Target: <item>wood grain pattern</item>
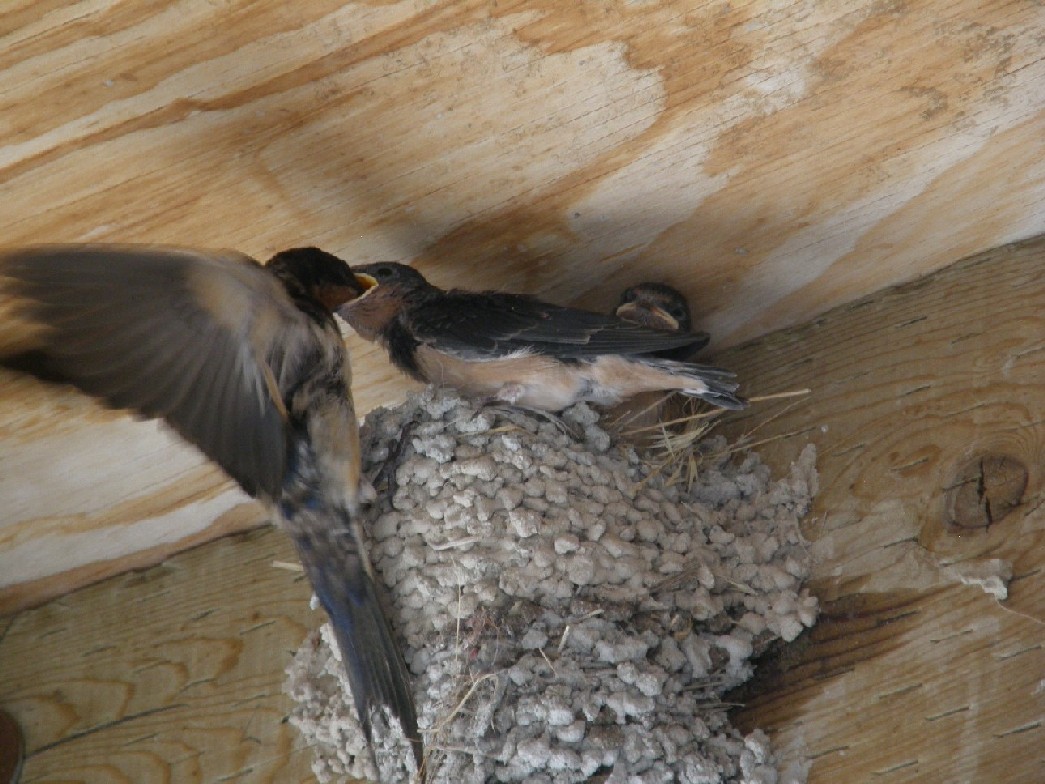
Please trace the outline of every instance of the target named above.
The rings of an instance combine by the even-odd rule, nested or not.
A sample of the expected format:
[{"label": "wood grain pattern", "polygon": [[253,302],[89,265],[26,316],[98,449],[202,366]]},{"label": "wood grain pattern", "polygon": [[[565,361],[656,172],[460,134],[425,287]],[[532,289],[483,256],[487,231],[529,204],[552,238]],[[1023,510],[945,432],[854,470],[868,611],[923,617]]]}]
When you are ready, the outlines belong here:
[{"label": "wood grain pattern", "polygon": [[28,758],[22,782],[218,782],[222,781],[281,782],[311,781],[310,754],[295,730],[283,722],[290,706],[281,689],[281,672],[308,628],[321,622],[321,612],[307,612],[309,589],[301,573],[272,567],[273,561],[294,561],[290,539],[270,527],[238,537],[223,539],[144,572],[125,574],[6,620],[0,628],[0,703],[16,717],[25,732]]},{"label": "wood grain pattern", "polygon": [[[723,346],[811,316],[887,284],[1045,228],[1045,14],[1027,0],[896,2],[605,0],[402,0],[398,2],[195,0],[8,0],[0,8],[0,238],[8,246],[47,241],[164,242],[239,249],[261,258],[293,244],[316,243],[358,261],[411,258],[441,285],[499,286],[602,309],[628,284],[649,276],[674,282],[692,298],[700,325]],[[43,600],[85,580],[162,557],[187,544],[259,520],[199,459],[143,425],[99,425],[96,409],[0,374],[0,472],[26,488],[52,488],[47,505],[5,484],[0,495],[0,609]],[[360,411],[401,396],[409,385],[373,347],[350,338]],[[9,436],[31,427],[35,444]]]},{"label": "wood grain pattern", "polygon": [[[798,648],[788,649],[737,698],[748,702],[738,716],[743,726],[764,726],[783,747],[804,749],[815,760],[812,781],[961,782],[1038,782],[1045,767],[1045,697],[1041,681],[1045,665],[1045,237],[976,257],[932,276],[845,306],[803,327],[778,333],[727,353],[725,357],[762,391],[809,386],[814,392],[801,402],[754,410],[733,419],[726,429],[733,437],[754,429],[768,463],[784,467],[807,441],[817,444],[821,487],[807,530],[816,560],[812,589],[823,601],[823,618]],[[1018,505],[977,527],[956,525],[948,495],[965,477],[964,467],[1001,454],[1027,471]],[[1007,598],[1000,601],[977,584],[999,575],[1011,574]],[[990,473],[980,481],[980,494],[992,481]]]},{"label": "wood grain pattern", "polygon": [[[994,782],[1037,784],[1042,769],[1045,650],[1045,505],[1043,501],[1045,434],[1045,237],[960,263],[934,275],[835,310],[811,322],[738,347],[725,356],[760,393],[809,386],[814,392],[799,402],[760,405],[723,426],[735,435],[751,432],[766,459],[782,469],[809,440],[817,444],[821,489],[807,527],[817,559],[814,586],[825,607],[819,624],[761,671],[736,719],[746,725],[767,727],[787,753],[812,757],[811,782]],[[205,544],[144,572],[122,575],[6,619],[0,627],[0,703],[24,724],[30,754],[24,781],[308,781],[307,753],[281,720],[289,707],[279,688],[292,651],[322,616],[304,611],[308,590],[298,575],[271,565],[294,559],[290,544],[279,532],[266,529]],[[956,530],[943,515],[954,473],[982,452],[1006,453],[1028,468],[1027,484],[1019,506],[987,528]],[[1000,602],[966,581],[998,572],[992,558],[1012,564],[1008,598]]]},{"label": "wood grain pattern", "polygon": [[52,386],[0,368],[0,387],[4,401],[0,417],[0,612],[35,603],[120,571],[156,563],[171,553],[230,532],[256,526],[266,519],[264,512],[196,451],[156,422],[137,422],[122,413],[108,411],[70,388]]}]

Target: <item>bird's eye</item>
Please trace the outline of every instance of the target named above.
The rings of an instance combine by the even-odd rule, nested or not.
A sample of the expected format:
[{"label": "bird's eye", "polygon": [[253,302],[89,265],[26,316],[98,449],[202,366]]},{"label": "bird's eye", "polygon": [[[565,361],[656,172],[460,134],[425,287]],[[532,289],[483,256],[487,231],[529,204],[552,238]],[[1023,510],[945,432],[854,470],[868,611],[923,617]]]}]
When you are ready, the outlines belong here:
[{"label": "bird's eye", "polygon": [[382,280],[387,280],[393,277],[393,271],[390,267],[386,266],[382,266],[375,269],[374,272],[375,277]]},{"label": "bird's eye", "polygon": [[686,313],[685,309],[680,306],[675,306],[669,309],[669,313],[674,319],[678,320],[682,320],[686,318]]},{"label": "bird's eye", "polygon": [[622,299],[622,303],[629,303],[635,301],[637,295],[634,289],[629,289],[624,292]]}]

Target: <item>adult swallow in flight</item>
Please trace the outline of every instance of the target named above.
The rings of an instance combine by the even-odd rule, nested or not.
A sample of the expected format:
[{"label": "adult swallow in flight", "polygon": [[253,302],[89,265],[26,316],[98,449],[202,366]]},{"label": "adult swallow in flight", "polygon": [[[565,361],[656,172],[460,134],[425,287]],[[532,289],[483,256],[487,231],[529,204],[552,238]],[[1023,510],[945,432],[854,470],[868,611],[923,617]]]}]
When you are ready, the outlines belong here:
[{"label": "adult swallow in flight", "polygon": [[694,339],[694,344],[655,353],[657,357],[685,361],[709,342],[708,333],[693,333],[691,313],[686,298],[676,289],[666,284],[655,282],[644,282],[625,289],[614,312],[621,319],[653,329],[690,334]]},{"label": "adult swallow in flight", "polygon": [[557,411],[582,400],[610,406],[641,392],[675,390],[725,408],[742,408],[745,404],[733,394],[736,387],[733,374],[722,369],[658,358],[656,352],[703,344],[704,336],[656,331],[610,316],[549,304],[528,296],[498,292],[445,291],[434,286],[412,267],[383,261],[354,269],[369,291],[336,310],[364,339],[382,342],[395,366],[423,382],[454,387],[466,394],[492,398],[534,409]]},{"label": "adult swallow in flight", "polygon": [[381,605],[357,515],[362,492],[358,424],[350,394],[351,380],[347,354],[332,311],[364,291],[345,261],[313,247],[280,252],[264,266],[241,254],[169,248],[121,246],[53,246],[6,252],[0,259],[0,291],[15,298],[15,311],[37,328],[46,374],[62,378],[110,406],[161,419],[220,466],[249,494],[266,504],[293,539],[311,585],[332,621],[362,727],[372,745],[372,712],[385,708],[398,718],[421,769],[422,755],[409,674]]}]

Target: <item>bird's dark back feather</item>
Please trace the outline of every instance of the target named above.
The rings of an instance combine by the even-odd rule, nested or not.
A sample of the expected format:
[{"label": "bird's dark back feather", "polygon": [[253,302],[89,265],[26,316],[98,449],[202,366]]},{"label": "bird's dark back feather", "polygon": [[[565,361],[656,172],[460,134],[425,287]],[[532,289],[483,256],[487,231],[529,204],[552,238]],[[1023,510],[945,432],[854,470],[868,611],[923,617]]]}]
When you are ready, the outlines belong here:
[{"label": "bird's dark back feather", "polygon": [[402,318],[397,318],[390,323],[383,336],[383,341],[392,363],[402,371],[419,380],[424,381],[416,357],[416,350],[419,344],[416,338],[404,324]]},{"label": "bird's dark back feather", "polygon": [[463,356],[488,357],[524,351],[540,354],[551,354],[566,359],[584,359],[604,354],[643,355],[674,348],[699,344],[702,336],[666,332],[645,328],[612,316],[546,303],[529,296],[499,292],[473,292],[452,290],[437,298],[430,298],[412,307],[406,317],[410,330],[419,340],[439,349]]}]

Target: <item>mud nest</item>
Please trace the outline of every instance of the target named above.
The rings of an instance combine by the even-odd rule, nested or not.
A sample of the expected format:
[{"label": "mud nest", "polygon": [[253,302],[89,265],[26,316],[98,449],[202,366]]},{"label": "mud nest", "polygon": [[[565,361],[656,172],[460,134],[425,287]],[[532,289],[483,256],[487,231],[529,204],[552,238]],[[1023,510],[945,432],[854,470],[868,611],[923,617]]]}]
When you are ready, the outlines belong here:
[{"label": "mud nest", "polygon": [[[736,454],[718,437],[700,443],[698,478],[687,486],[667,484],[632,448],[614,443],[591,407],[578,405],[553,418],[518,410],[484,407],[448,392],[428,389],[396,407],[376,410],[367,417],[362,436],[367,474],[375,478],[381,499],[366,512],[373,562],[389,587],[393,616],[415,679],[415,693],[432,782],[764,782],[803,781],[804,764],[782,767],[762,732],[744,735],[730,725],[722,695],[751,677],[754,658],[775,640],[791,641],[816,619],[817,601],[802,588],[811,560],[798,526],[816,489],[813,448],[808,446],[787,477],[774,482],[756,454]],[[376,779],[328,626],[308,638],[289,667],[286,688],[296,703],[290,719],[313,748],[315,774],[323,783],[347,776]],[[412,780],[409,754],[379,754],[382,782]]]}]

